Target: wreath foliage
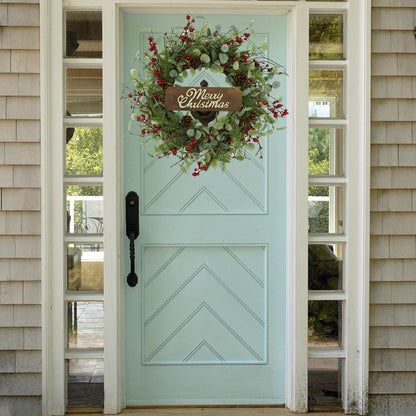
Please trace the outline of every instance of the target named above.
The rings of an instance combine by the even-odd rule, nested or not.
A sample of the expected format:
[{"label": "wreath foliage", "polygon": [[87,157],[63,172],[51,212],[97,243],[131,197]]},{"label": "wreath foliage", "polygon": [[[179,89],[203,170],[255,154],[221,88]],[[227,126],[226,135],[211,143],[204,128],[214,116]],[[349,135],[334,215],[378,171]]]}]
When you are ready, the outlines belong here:
[{"label": "wreath foliage", "polygon": [[[257,150],[257,154],[262,158],[260,139],[271,133],[278,118],[286,116],[288,112],[282,104],[282,98],[274,98],[271,91],[281,85],[274,77],[286,74],[281,66],[264,55],[269,45],[255,46],[246,41],[255,34],[251,22],[248,28],[241,30],[233,26],[223,34],[219,25],[212,30],[205,21],[199,29],[194,25],[196,17],[187,15],[185,25],[179,35],[173,27],[170,33],[165,32],[161,39],[154,39],[152,32],[148,38],[149,47],[141,70],[133,69],[129,73],[134,87],[126,90],[126,95],[121,97],[127,100],[132,110],[132,120],[139,123],[139,135],[143,137],[144,141],[155,140],[154,152],[151,156],[158,158],[176,156],[182,170],[186,172],[194,165],[193,175],[197,176],[202,171],[219,166],[223,169],[232,159],[243,160],[248,157],[247,150]],[[215,118],[206,126],[186,112],[176,112],[167,110],[164,105],[166,88],[184,81],[189,72],[193,75],[202,68],[215,73],[222,73],[230,86],[239,88],[242,93],[242,107],[240,111],[218,112]],[[164,48],[158,49],[158,44],[162,44]]]}]

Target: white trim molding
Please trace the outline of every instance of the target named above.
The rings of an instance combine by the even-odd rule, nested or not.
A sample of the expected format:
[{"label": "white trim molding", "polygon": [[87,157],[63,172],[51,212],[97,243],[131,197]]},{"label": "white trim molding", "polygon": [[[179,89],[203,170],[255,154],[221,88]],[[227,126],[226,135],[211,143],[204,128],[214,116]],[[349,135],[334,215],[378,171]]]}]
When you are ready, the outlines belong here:
[{"label": "white trim molding", "polygon": [[[124,284],[123,255],[124,227],[122,135],[119,98],[120,92],[121,11],[137,10],[161,13],[174,9],[179,12],[200,13],[213,11],[251,14],[260,10],[269,14],[288,14],[288,105],[289,109],[287,153],[287,243],[286,392],[286,406],[292,411],[306,414],[308,407],[308,300],[322,296],[339,299],[345,303],[348,323],[344,346],[331,352],[316,351],[310,356],[345,358],[344,405],[346,413],[366,414],[367,410],[368,358],[369,177],[370,35],[370,2],[355,0],[340,2],[223,0],[182,0],[176,3],[159,0],[40,0],[41,64],[42,198],[42,245],[43,409],[44,416],[65,414],[66,398],[65,359],[77,357],[76,352],[65,355],[65,300],[76,300],[77,295],[65,295],[65,260],[64,241],[73,241],[65,236],[64,176],[64,140],[64,128],[71,125],[71,120],[64,115],[64,66],[81,66],[87,64],[103,68],[103,117],[104,169],[103,182],[105,226],[103,240],[105,251],[104,274],[104,294],[93,294],[104,298],[104,351],[92,351],[94,357],[104,357],[104,414],[116,414],[124,408]],[[311,12],[346,12],[348,24],[346,42],[348,58],[344,65],[349,84],[345,88],[347,113],[345,119],[325,121],[324,126],[342,127],[347,131],[346,178],[315,178],[311,182],[342,184],[347,190],[346,214],[355,221],[349,221],[346,235],[308,236],[308,126],[320,127],[323,120],[308,120],[309,18]],[[63,12],[65,8],[71,10],[102,10],[103,34],[103,59],[74,62],[63,58]],[[308,293],[308,243],[324,243],[330,241],[348,245],[347,272],[355,279],[347,279],[343,293]],[[333,62],[323,61],[322,68],[332,68]],[[88,125],[88,120],[79,119],[77,123]]]},{"label": "white trim molding", "polygon": [[[63,294],[64,290],[64,263],[63,238],[64,234],[63,213],[63,163],[62,148],[59,141],[53,138],[63,137],[62,119],[63,115],[63,106],[55,103],[63,103],[62,44],[62,2],[58,0],[40,0],[41,18],[41,107],[41,139],[42,155],[41,159],[42,233],[42,329],[43,336],[42,345],[43,366],[42,385],[43,411],[45,415],[57,415],[64,414],[65,382],[64,354],[65,346],[64,326],[65,327]],[[59,89],[53,89],[57,84]],[[56,241],[61,243],[56,247]]]}]

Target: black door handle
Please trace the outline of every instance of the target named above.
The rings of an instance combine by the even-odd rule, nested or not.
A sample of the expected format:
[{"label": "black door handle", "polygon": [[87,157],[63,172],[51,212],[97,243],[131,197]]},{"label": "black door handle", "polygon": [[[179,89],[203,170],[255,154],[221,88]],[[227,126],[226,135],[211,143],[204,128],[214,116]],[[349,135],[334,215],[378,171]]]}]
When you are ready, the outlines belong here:
[{"label": "black door handle", "polygon": [[136,192],[130,191],[126,196],[126,234],[129,239],[130,257],[130,266],[131,270],[127,277],[127,284],[131,287],[135,287],[138,282],[138,277],[135,271],[135,241],[139,234],[139,198]]}]

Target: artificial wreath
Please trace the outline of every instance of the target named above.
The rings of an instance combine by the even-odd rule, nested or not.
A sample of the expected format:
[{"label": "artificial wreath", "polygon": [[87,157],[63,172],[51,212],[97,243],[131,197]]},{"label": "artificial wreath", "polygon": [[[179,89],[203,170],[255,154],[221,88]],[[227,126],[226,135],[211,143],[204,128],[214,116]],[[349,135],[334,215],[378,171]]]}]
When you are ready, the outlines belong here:
[{"label": "artificial wreath", "polygon": [[[134,86],[126,92],[125,98],[132,108],[132,120],[140,124],[139,133],[145,141],[157,140],[152,156],[157,158],[176,156],[182,170],[186,172],[194,165],[193,175],[198,176],[200,172],[219,166],[223,168],[233,159],[243,160],[247,157],[247,150],[257,150],[257,154],[262,158],[260,139],[271,133],[278,118],[288,114],[282,103],[282,98],[274,98],[271,93],[273,88],[279,87],[280,83],[272,79],[276,76],[286,74],[281,66],[264,55],[269,45],[253,46],[247,41],[251,35],[255,35],[251,22],[248,28],[241,30],[234,26],[222,34],[220,25],[211,30],[205,21],[200,28],[195,27],[195,18],[187,14],[185,26],[179,35],[173,27],[170,33],[164,33],[162,39],[154,39],[152,34],[148,37],[149,47],[145,54],[145,61],[142,70],[132,69],[129,74]],[[242,107],[239,111],[215,112],[215,118],[207,124],[203,124],[187,112],[167,110],[165,106],[165,93],[168,88],[180,84],[188,75],[188,71],[193,75],[202,68],[215,73],[222,73],[229,85],[240,89],[242,94]],[[164,48],[158,49],[158,44],[162,44]]]}]

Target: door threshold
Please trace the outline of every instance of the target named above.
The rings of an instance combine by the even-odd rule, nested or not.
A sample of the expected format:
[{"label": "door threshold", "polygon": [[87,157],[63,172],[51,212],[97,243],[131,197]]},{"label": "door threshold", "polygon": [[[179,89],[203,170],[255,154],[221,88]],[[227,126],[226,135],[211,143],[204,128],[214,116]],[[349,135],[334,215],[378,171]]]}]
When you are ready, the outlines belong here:
[{"label": "door threshold", "polygon": [[66,411],[66,415],[76,416],[81,415],[86,415],[99,414],[103,414],[104,408],[103,410],[103,406],[70,406],[72,407],[68,407]]},{"label": "door threshold", "polygon": [[263,404],[265,405],[257,404],[214,404],[200,405],[196,405],[190,404],[192,405],[150,405],[126,406],[126,410],[133,409],[196,409],[194,408],[201,409],[211,409],[209,408],[223,409],[230,408],[228,409],[241,408],[285,408],[285,404]]},{"label": "door threshold", "polygon": [[[121,416],[285,416],[296,415],[280,405],[281,406],[264,406],[255,405],[251,406],[164,406],[159,407],[151,406],[136,408],[129,407],[119,414]],[[72,411],[65,414],[72,416],[102,416],[102,410],[96,409],[94,413],[84,412],[79,408],[77,413],[73,412],[75,409],[68,409]],[[345,412],[317,411],[313,411],[306,414],[313,416],[344,416]],[[93,408],[88,408],[88,410],[93,410]]]}]

